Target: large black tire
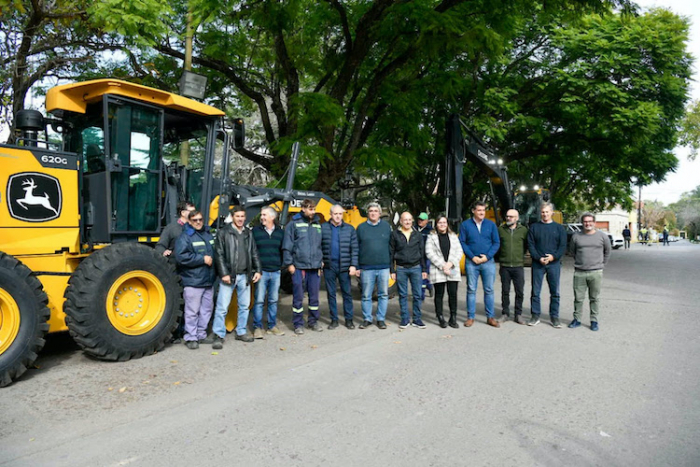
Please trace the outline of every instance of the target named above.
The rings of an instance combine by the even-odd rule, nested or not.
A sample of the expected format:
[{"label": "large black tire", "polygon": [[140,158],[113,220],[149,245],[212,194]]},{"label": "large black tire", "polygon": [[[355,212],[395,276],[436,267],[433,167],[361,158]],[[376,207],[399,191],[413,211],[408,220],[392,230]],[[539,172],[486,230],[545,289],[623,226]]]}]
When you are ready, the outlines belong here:
[{"label": "large black tire", "polygon": [[50,314],[48,307],[48,298],[40,281],[32,275],[31,270],[14,257],[0,251],[0,335],[3,339],[0,343],[0,387],[6,386],[21,376],[34,362],[45,343],[44,337],[49,328],[48,321]]},{"label": "large black tire", "polygon": [[181,301],[181,287],[174,266],[148,246],[134,243],[118,243],[97,251],[82,261],[69,281],[65,294],[64,310],[66,314],[66,323],[73,338],[86,353],[100,359],[116,361],[123,361],[160,351],[171,337],[177,326]]}]

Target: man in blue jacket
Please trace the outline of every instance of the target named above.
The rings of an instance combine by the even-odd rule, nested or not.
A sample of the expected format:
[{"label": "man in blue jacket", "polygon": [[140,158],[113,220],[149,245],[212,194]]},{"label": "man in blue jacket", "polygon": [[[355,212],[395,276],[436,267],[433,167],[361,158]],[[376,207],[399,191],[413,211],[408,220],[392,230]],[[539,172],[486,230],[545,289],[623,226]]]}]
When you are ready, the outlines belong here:
[{"label": "man in blue jacket", "polygon": [[308,293],[308,303],[309,309],[308,328],[319,332],[323,330],[318,322],[320,316],[319,309],[320,269],[322,268],[321,229],[320,221],[316,213],[316,205],[314,201],[309,199],[303,199],[301,206],[301,212],[295,215],[285,228],[285,235],[282,248],[283,252],[283,267],[287,267],[292,276],[293,292],[293,301],[292,305],[293,317],[293,324],[296,335],[304,334],[303,300],[305,292]]},{"label": "man in blue jacket", "polygon": [[468,288],[467,293],[467,306],[468,318],[463,325],[470,328],[474,323],[476,304],[476,295],[479,277],[481,276],[484,292],[485,309],[487,318],[487,324],[496,328],[501,327],[494,315],[494,292],[493,288],[496,272],[494,257],[499,249],[500,241],[496,224],[485,218],[486,204],[482,202],[476,202],[472,211],[473,217],[461,223],[459,237],[465,256]]},{"label": "man in blue jacket", "polygon": [[534,326],[540,323],[541,304],[540,295],[543,279],[546,273],[550,294],[550,305],[549,310],[551,323],[554,328],[562,328],[559,320],[560,284],[561,260],[566,250],[567,242],[566,232],[563,226],[552,220],[553,207],[552,203],[543,203],[540,208],[541,220],[531,225],[528,235],[528,245],[532,260],[531,275],[532,279],[531,308],[531,318],[528,322],[528,326]]},{"label": "man in blue jacket", "polygon": [[194,210],[189,213],[189,224],[185,224],[183,232],[175,242],[174,251],[174,256],[184,288],[183,293],[185,304],[185,314],[184,339],[189,349],[198,349],[200,340],[205,340],[207,327],[213,311],[213,286],[216,276],[213,265],[214,253],[214,239],[204,224],[203,216],[201,212]]},{"label": "man in blue jacket", "polygon": [[327,329],[331,330],[338,327],[338,316],[336,294],[336,282],[339,281],[343,300],[343,306],[345,325],[348,329],[354,329],[353,316],[354,312],[351,291],[351,276],[355,275],[358,263],[358,243],[355,227],[343,221],[344,208],[339,205],[333,205],[330,210],[331,220],[321,225],[322,236],[323,270],[326,287],[331,322]]}]

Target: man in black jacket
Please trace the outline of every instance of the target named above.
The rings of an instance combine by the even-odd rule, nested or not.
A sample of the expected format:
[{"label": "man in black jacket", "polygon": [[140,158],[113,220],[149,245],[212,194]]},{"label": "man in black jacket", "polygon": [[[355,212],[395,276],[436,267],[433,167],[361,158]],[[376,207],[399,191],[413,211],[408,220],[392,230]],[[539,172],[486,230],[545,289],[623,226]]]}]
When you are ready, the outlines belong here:
[{"label": "man in black jacket", "polygon": [[413,299],[413,326],[423,329],[427,328],[421,318],[421,298],[422,280],[427,278],[423,239],[421,234],[413,227],[413,216],[408,212],[403,212],[400,219],[400,227],[393,231],[390,240],[390,256],[391,260],[390,267],[392,279],[397,280],[401,317],[400,330],[408,327],[410,323],[410,317],[408,309],[408,284],[410,280]]},{"label": "man in black jacket", "polygon": [[232,222],[227,224],[218,231],[215,243],[216,255],[215,262],[217,271],[220,278],[220,284],[212,329],[213,333],[207,341],[211,340],[215,349],[222,349],[226,332],[225,319],[234,290],[237,294],[238,314],[235,339],[247,342],[253,342],[253,338],[247,331],[247,322],[249,313],[250,297],[250,282],[256,283],[261,277],[261,269],[257,249],[250,230],[245,227],[246,216],[244,208],[237,206],[231,209]]},{"label": "man in black jacket", "polygon": [[188,224],[188,215],[196,209],[193,203],[187,202],[179,202],[177,206],[178,213],[180,217],[166,226],[161,233],[158,241],[155,247],[156,251],[171,260],[173,260],[172,254],[174,251],[175,243],[182,233],[184,229],[184,226]]}]

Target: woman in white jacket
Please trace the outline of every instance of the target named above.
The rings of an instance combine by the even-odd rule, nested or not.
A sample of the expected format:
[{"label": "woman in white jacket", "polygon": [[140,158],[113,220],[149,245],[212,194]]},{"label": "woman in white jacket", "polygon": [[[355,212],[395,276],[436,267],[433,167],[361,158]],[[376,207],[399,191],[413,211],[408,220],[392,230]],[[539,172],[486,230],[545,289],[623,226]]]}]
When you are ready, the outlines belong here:
[{"label": "woman in white jacket", "polygon": [[436,228],[430,233],[426,242],[426,255],[431,264],[430,273],[430,280],[435,289],[434,304],[437,317],[442,328],[446,328],[448,324],[443,317],[443,300],[445,288],[447,288],[450,314],[449,327],[458,328],[457,319],[457,289],[461,280],[460,263],[463,253],[461,245],[457,236],[449,227],[446,216],[439,216],[436,223]]}]

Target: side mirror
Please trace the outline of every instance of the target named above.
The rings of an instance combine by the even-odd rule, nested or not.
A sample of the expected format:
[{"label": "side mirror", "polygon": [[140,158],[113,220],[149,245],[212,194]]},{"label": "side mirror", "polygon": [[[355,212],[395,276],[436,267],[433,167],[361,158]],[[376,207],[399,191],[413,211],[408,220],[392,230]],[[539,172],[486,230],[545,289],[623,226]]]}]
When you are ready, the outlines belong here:
[{"label": "side mirror", "polygon": [[243,148],[245,144],[245,126],[244,122],[242,118],[236,118],[233,122],[234,129],[233,130],[233,145],[234,149]]}]

